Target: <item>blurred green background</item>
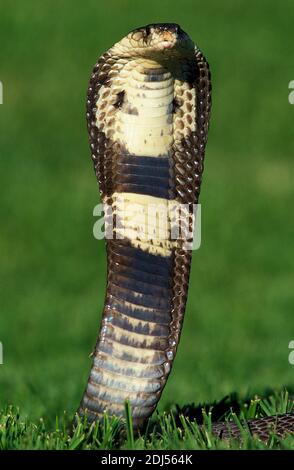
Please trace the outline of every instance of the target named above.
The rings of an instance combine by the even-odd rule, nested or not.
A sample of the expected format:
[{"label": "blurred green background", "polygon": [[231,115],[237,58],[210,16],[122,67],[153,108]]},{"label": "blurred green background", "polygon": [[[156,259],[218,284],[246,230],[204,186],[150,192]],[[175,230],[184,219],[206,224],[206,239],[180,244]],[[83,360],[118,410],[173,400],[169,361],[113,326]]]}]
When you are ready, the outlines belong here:
[{"label": "blurred green background", "polygon": [[85,97],[90,71],[98,56],[133,28],[152,22],[177,22],[186,30],[205,53],[211,66],[213,82],[213,110],[201,197],[202,209],[202,246],[194,255],[190,291],[181,343],[171,376],[159,406],[162,410],[173,403],[210,402],[235,391],[241,394],[265,393],[265,389],[293,385],[294,368],[288,362],[288,344],[294,337],[294,247],[293,199],[294,155],[293,125],[294,109],[288,102],[288,84],[294,77],[293,42],[293,1],[197,0],[153,0],[145,1],[119,0],[71,2],[67,0],[2,2],[0,8],[0,76],[4,89],[4,102],[0,107],[1,197],[0,336],[4,349],[4,364],[0,366],[0,408],[9,403],[20,406],[22,411],[33,417],[45,416],[50,420],[65,410],[71,415],[77,408],[85,386],[91,362],[88,356],[95,344],[104,299],[105,277],[104,242],[93,239],[93,207],[98,203],[98,193],[90,156],[85,120]]}]

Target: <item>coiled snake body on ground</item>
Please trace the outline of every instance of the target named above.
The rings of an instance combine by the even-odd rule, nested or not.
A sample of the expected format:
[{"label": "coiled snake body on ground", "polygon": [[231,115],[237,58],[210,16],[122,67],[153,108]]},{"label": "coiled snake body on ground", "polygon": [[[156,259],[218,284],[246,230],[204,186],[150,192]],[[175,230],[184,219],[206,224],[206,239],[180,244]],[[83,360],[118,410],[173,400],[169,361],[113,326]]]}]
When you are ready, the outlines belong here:
[{"label": "coiled snake body on ground", "polygon": [[[110,415],[123,416],[126,399],[130,402],[135,427],[140,428],[155,409],[169,374],[179,341],[187,297],[192,250],[186,248],[187,239],[180,231],[177,237],[172,237],[175,213],[181,213],[182,220],[190,229],[193,223],[193,205],[198,202],[211,105],[211,87],[209,66],[202,53],[185,32],[176,24],[153,24],[132,31],[100,57],[93,70],[88,91],[87,116],[92,156],[103,203],[111,210],[114,222],[107,240],[107,288],[101,329],[86,390],[79,409],[82,416],[86,411],[89,421],[101,420],[105,409]],[[269,423],[276,423],[278,432],[293,431],[294,416],[288,415],[252,421],[248,426],[260,435],[267,433]],[[238,429],[232,425],[230,429],[223,423],[217,423],[213,431],[219,435],[238,434]],[[163,230],[157,226],[162,208],[167,210],[167,224]],[[150,215],[149,210],[151,206],[160,212]],[[108,213],[106,209],[105,218],[107,224]]]}]

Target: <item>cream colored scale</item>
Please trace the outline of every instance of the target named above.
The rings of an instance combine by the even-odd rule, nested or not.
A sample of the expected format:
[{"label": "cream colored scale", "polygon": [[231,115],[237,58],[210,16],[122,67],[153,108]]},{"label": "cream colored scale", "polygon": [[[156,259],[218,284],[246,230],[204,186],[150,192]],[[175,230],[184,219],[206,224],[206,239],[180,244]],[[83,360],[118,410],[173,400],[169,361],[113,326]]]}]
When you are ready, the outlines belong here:
[{"label": "cream colored scale", "polygon": [[142,73],[145,68],[151,69],[161,67],[157,62],[137,59],[133,61],[131,71],[126,73],[124,86],[125,96],[125,100],[117,116],[117,126],[114,135],[114,139],[123,143],[128,152],[137,156],[146,156],[155,157],[161,155],[167,155],[170,147],[173,141],[172,108],[173,94],[173,80],[169,72],[163,74],[161,82],[149,82],[144,80],[146,76]]},{"label": "cream colored scale", "polygon": [[[97,103],[97,126],[104,131],[109,138],[120,143],[125,150],[135,158],[141,156],[157,157],[163,155],[167,158],[174,139],[173,132],[173,103],[175,86],[179,88],[179,82],[174,80],[171,73],[167,71],[160,76],[161,81],[145,81],[144,69],[157,69],[162,66],[154,61],[139,58],[128,62],[126,61],[120,62],[115,65],[111,89],[102,85]],[[121,238],[127,238],[133,246],[153,254],[158,254],[162,256],[170,256],[172,248],[176,246],[176,240],[171,240],[171,224],[170,207],[176,208],[177,202],[151,196],[132,193],[120,193],[112,194],[112,206],[113,212],[116,216],[117,226],[113,231]],[[119,108],[115,107],[118,94],[124,90],[124,100]]]}]

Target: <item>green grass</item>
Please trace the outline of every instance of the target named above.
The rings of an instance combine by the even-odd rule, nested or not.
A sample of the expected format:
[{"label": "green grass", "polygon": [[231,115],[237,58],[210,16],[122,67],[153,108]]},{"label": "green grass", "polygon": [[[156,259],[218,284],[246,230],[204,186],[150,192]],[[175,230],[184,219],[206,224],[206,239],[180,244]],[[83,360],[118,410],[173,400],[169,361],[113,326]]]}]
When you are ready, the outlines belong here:
[{"label": "green grass", "polygon": [[[70,1],[12,2],[3,0],[0,7],[1,80],[4,87],[4,104],[0,106],[1,193],[0,270],[0,337],[4,350],[4,364],[0,366],[0,410],[9,405],[20,407],[23,418],[16,423],[15,447],[36,447],[32,439],[44,446],[49,432],[52,447],[57,447],[53,430],[56,416],[73,416],[78,406],[88,375],[90,364],[89,354],[95,343],[104,299],[105,277],[104,243],[94,240],[92,233],[94,218],[91,211],[98,201],[98,193],[90,159],[85,121],[85,96],[90,69],[99,55],[132,28],[151,22],[177,21],[203,49],[211,65],[213,84],[213,110],[201,197],[202,209],[202,246],[194,255],[189,297],[181,342],[171,376],[160,401],[158,412],[170,411],[177,402],[181,408],[188,403],[214,403],[235,392],[241,397],[258,395],[266,398],[268,388],[293,391],[293,368],[288,361],[288,343],[293,339],[294,279],[294,221],[292,216],[294,159],[293,120],[294,107],[288,104],[288,84],[293,78],[293,47],[292,1],[261,0],[249,6],[247,1],[150,0],[139,3],[133,0],[101,2],[90,0],[74,5]],[[167,445],[164,438],[147,438],[150,445]],[[38,419],[42,416],[46,424],[42,433]],[[67,440],[64,434],[60,439],[63,445]]]},{"label": "green grass", "polygon": [[241,425],[239,420],[267,416],[279,412],[285,412],[293,410],[293,401],[290,401],[286,392],[270,397],[266,400],[254,399],[240,406],[238,415],[232,410],[226,414],[226,420],[237,423],[241,431],[241,438],[221,440],[215,437],[211,431],[213,408],[208,409],[204,407],[198,410],[201,414],[201,424],[184,413],[184,410],[174,410],[169,413],[158,414],[149,422],[145,432],[134,435],[132,426],[131,411],[126,404],[126,420],[121,420],[105,415],[103,424],[94,423],[89,427],[84,420],[78,418],[74,428],[65,414],[60,419],[56,419],[55,425],[50,428],[42,418],[35,422],[22,417],[17,409],[9,407],[0,414],[0,450],[26,449],[43,450],[55,449],[60,450],[77,450],[86,449],[97,450],[101,449],[106,450],[117,449],[130,450],[179,450],[248,449],[294,449],[292,436],[281,439],[272,432],[267,441],[262,441],[255,436],[250,435],[245,425]]}]

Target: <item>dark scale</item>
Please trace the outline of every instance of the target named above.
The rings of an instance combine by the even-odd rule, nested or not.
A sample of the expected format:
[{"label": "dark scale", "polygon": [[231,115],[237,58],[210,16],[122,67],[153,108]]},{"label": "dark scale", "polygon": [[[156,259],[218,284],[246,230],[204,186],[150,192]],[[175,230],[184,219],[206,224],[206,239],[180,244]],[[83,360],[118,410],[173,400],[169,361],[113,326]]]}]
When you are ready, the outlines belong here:
[{"label": "dark scale", "polygon": [[170,162],[168,156],[160,157],[150,157],[130,155],[119,155],[117,159],[117,172],[115,175],[115,182],[114,187],[116,192],[128,192],[147,195],[167,199],[171,199],[172,196],[170,190]]}]

